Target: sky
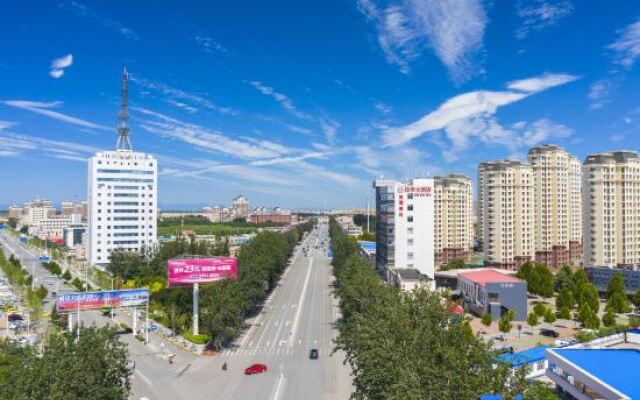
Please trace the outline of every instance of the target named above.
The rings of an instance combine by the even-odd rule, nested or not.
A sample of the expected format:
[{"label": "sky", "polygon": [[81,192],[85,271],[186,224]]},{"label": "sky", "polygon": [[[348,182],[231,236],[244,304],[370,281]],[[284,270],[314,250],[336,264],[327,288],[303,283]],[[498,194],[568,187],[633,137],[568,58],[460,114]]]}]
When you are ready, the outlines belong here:
[{"label": "sky", "polygon": [[78,201],[86,198],[87,159],[98,151],[115,149],[122,68],[129,70],[129,105],[133,150],[153,154],[159,162],[159,206],[164,209],[196,209],[204,205],[223,205],[242,192],[251,204],[292,208],[340,208],[365,206],[374,178],[429,177],[453,172],[468,174],[475,182],[478,162],[499,159],[525,159],[529,147],[546,143],[560,144],[583,161],[587,153],[640,148],[640,2],[627,0],[597,1],[557,0],[399,0],[213,1],[203,2],[135,1],[10,1],[0,17],[0,129],[0,207],[38,197]]}]

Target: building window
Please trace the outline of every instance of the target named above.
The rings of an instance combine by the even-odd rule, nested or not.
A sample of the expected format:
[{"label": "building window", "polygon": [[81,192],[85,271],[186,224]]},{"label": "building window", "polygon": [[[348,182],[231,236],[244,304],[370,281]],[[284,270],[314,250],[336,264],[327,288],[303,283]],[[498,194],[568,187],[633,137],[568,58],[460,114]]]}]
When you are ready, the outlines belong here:
[{"label": "building window", "polygon": [[413,205],[408,205],[407,208],[408,211],[413,211]]},{"label": "building window", "polygon": [[407,219],[408,222],[413,222],[413,216],[408,216]]},{"label": "building window", "polygon": [[407,259],[409,260],[413,260],[413,256],[414,256],[413,252],[409,252],[408,254],[407,252]]}]

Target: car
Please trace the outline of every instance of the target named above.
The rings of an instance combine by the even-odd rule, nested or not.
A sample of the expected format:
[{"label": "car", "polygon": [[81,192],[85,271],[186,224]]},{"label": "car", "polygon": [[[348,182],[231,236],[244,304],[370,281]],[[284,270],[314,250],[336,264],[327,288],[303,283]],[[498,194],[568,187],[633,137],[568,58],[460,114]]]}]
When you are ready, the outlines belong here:
[{"label": "car", "polygon": [[511,346],[508,346],[497,349],[498,356],[499,355],[513,354],[514,352],[514,348]]},{"label": "car", "polygon": [[14,313],[8,315],[8,319],[10,322],[19,321],[23,320],[23,319],[22,315]]},{"label": "car", "polygon": [[561,335],[558,332],[552,329],[544,328],[540,329],[540,335],[557,338]]},{"label": "car", "polygon": [[311,349],[310,351],[309,358],[314,360],[319,358],[319,353],[317,349]]},{"label": "car", "polygon": [[262,373],[267,371],[267,367],[265,364],[261,364],[257,363],[252,365],[245,369],[245,375],[250,375],[255,374]]}]

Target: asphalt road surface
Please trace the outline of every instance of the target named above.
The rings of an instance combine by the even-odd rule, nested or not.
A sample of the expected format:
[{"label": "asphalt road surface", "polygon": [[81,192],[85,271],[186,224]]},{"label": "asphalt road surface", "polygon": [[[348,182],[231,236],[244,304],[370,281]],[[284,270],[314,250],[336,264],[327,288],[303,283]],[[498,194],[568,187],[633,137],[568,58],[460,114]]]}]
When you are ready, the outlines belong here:
[{"label": "asphalt road surface", "polygon": [[[132,399],[165,400],[185,399],[290,400],[347,400],[352,392],[350,367],[343,365],[344,355],[340,352],[333,353],[333,339],[338,334],[334,325],[339,315],[337,300],[332,295],[332,270],[322,241],[329,242],[326,224],[319,226],[307,238],[295,253],[278,286],[264,304],[263,311],[250,323],[250,327],[237,341],[235,345],[216,356],[196,356],[176,348],[157,335],[151,333],[148,347],[130,335],[123,335],[122,339],[128,344],[131,359],[135,364]],[[39,281],[45,279],[55,285],[56,280],[37,263],[37,256],[8,234],[0,233],[0,241],[5,249],[18,254],[27,268],[33,266]],[[102,325],[112,322],[98,312],[82,312],[82,322]],[[250,376],[244,375],[244,369],[254,363],[267,364],[268,372]],[[125,322],[131,327],[130,316],[117,312],[116,320]],[[316,361],[309,358],[310,349],[318,349],[319,357]],[[172,364],[167,361],[167,354],[176,354]],[[60,292],[71,289],[60,283]],[[224,362],[229,366],[226,372],[221,369]],[[306,256],[302,248],[308,248]]]}]

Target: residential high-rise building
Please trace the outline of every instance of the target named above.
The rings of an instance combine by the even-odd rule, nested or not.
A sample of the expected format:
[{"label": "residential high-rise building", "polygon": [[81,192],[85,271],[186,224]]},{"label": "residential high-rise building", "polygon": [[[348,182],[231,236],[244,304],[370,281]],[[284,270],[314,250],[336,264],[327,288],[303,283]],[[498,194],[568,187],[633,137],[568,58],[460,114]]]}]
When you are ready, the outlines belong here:
[{"label": "residential high-rise building", "polygon": [[107,151],[99,152],[89,160],[88,171],[88,232],[87,255],[88,262],[93,265],[105,265],[109,262],[111,251],[118,250],[139,252],[151,249],[156,245],[157,235],[156,227],[157,211],[157,160],[150,155],[133,151],[129,138],[127,103],[127,74],[125,69],[122,79],[122,108],[119,114],[118,139],[115,151]]},{"label": "residential high-rise building", "polygon": [[582,168],[583,190],[583,201],[584,267],[607,266],[630,268],[640,266],[640,159],[636,151],[614,151],[587,156]]},{"label": "residential high-rise building", "polygon": [[577,158],[559,146],[553,145],[542,145],[529,149],[528,158],[533,170],[534,195],[533,199],[534,219],[534,237],[535,263],[545,263],[553,268],[558,268],[582,256],[582,210],[581,187],[581,165]]},{"label": "residential high-rise building", "polygon": [[533,170],[531,165],[517,161],[500,160],[481,163],[478,168],[478,204],[485,262],[487,266],[516,270],[526,261],[533,260],[534,254],[534,187]]},{"label": "residential high-rise building", "polygon": [[69,216],[73,214],[74,214],[74,206],[72,202],[70,201],[62,201],[61,204],[61,214],[64,215]]},{"label": "residential high-rise building", "polygon": [[414,269],[431,280],[429,284],[433,287],[434,267],[434,179],[414,179],[404,182],[380,179],[375,181],[373,185],[376,191],[376,268],[387,280],[398,283],[402,281],[402,271],[408,269]]},{"label": "residential high-rise building", "polygon": [[434,241],[435,261],[437,265],[444,264],[454,259],[461,259],[467,261],[473,252],[473,208],[472,183],[469,177],[459,174],[450,174],[445,176],[438,176],[434,177],[435,194],[434,199]]},{"label": "residential high-rise building", "polygon": [[240,195],[233,199],[232,203],[232,207],[234,218],[242,218],[247,219],[249,214],[249,203],[247,199],[242,195]]}]

